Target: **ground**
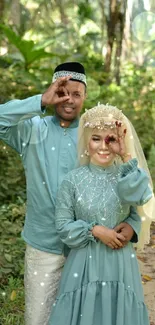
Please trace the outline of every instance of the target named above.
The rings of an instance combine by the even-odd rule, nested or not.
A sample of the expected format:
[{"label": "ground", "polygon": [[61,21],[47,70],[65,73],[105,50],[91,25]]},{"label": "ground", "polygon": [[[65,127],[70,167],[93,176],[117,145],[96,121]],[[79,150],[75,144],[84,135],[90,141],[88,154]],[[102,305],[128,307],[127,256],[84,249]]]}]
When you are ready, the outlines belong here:
[{"label": "ground", "polygon": [[142,277],[143,289],[144,289],[145,301],[149,311],[150,321],[150,325],[155,325],[155,222],[152,226],[151,235],[151,241],[150,245],[145,246],[145,249],[143,253],[137,253],[140,269]]}]

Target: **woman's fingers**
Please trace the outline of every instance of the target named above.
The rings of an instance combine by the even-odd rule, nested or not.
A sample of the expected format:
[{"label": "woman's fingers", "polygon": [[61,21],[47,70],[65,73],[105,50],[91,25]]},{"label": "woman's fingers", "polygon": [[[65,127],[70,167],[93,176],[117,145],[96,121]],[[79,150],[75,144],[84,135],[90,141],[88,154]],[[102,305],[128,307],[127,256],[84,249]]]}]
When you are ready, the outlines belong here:
[{"label": "woman's fingers", "polygon": [[125,241],[126,240],[125,236],[121,233],[117,233],[117,239],[122,240],[120,241]]},{"label": "woman's fingers", "polygon": [[110,243],[109,243],[106,245],[112,249],[114,249],[114,246]]},{"label": "woman's fingers", "polygon": [[111,241],[107,244],[110,248],[115,249],[122,248],[123,246],[123,245],[118,239],[117,241],[117,237],[116,239]]},{"label": "woman's fingers", "polygon": [[119,247],[123,247],[123,245],[120,240],[119,240],[116,238],[115,237],[114,244],[117,245]]},{"label": "woman's fingers", "polygon": [[118,141],[122,141],[120,140],[124,138],[124,133],[122,131],[121,125],[122,126],[121,122],[120,121],[117,125],[117,129]]},{"label": "woman's fingers", "polygon": [[106,144],[117,142],[117,136],[114,134],[110,134],[106,136],[105,140]]}]

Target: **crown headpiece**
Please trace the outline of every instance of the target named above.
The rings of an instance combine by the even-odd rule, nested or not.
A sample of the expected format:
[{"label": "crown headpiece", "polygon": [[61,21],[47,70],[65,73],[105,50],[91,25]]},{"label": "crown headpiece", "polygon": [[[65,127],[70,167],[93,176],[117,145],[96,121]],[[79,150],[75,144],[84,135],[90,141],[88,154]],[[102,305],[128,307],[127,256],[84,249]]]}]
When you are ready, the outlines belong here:
[{"label": "crown headpiece", "polygon": [[110,129],[116,128],[115,120],[120,121],[122,122],[124,116],[121,110],[120,110],[116,107],[112,106],[108,104],[104,105],[102,104],[86,111],[83,116],[83,127],[86,128],[92,128],[105,129],[112,128]]}]

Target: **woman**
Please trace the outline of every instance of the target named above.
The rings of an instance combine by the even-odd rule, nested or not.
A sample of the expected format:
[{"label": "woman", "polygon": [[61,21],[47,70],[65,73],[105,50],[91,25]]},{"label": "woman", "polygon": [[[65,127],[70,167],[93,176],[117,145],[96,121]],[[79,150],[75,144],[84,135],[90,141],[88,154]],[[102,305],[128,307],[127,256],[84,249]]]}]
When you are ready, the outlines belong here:
[{"label": "woman", "polygon": [[[149,182],[149,174],[143,153],[132,125],[119,109],[106,105],[101,105],[87,111],[80,119],[79,136],[79,160],[81,167],[69,173],[62,184],[58,196],[56,210],[56,227],[62,241],[69,246],[71,250],[64,268],[56,301],[54,305],[49,324],[51,325],[149,325],[149,320],[147,310],[144,301],[140,274],[134,248],[130,241],[124,248],[122,244],[124,239],[121,233],[117,233],[114,228],[128,217],[130,210],[133,206],[139,206],[138,211],[142,218],[143,229],[140,241],[141,246],[150,239],[148,235],[150,222],[148,215],[150,211],[152,192]],[[140,222],[133,220],[132,226],[138,236],[140,229]],[[139,167],[146,167],[147,172]]]}]

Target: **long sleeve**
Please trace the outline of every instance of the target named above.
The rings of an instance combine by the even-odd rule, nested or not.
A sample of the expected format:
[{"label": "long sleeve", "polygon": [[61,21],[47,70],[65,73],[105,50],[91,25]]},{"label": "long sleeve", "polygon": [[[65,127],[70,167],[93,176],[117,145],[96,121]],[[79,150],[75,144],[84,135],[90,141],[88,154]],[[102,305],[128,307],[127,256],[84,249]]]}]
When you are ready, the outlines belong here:
[{"label": "long sleeve", "polygon": [[134,230],[134,234],[131,240],[131,242],[136,243],[138,242],[138,238],[141,228],[141,224],[142,222],[140,216],[139,216],[135,207],[131,206],[130,209],[130,213],[128,217],[124,220],[124,222],[129,224],[133,229]]},{"label": "long sleeve", "polygon": [[41,95],[37,95],[23,100],[13,100],[5,104],[0,104],[0,138],[16,150],[17,152],[22,153],[23,149],[28,142],[31,135],[31,118],[36,115],[41,113]]},{"label": "long sleeve", "polygon": [[147,202],[149,201],[152,196],[152,191],[150,187],[149,186],[149,179],[145,171],[137,166],[137,164],[138,164],[136,159],[133,159],[128,162],[121,165],[120,168],[120,176],[118,180],[118,190],[119,196],[123,203],[126,203],[132,205],[143,205]]},{"label": "long sleeve", "polygon": [[65,243],[68,247],[73,248],[79,248],[84,247],[90,242],[88,241],[92,241],[96,242],[96,241],[91,232],[92,227],[96,224],[94,223],[88,223],[83,220],[76,220],[75,218],[74,207],[74,190],[75,188],[73,183],[71,179],[69,179],[70,175],[71,174],[68,174],[66,179],[62,182],[58,195],[56,205],[56,228],[63,243]]}]

